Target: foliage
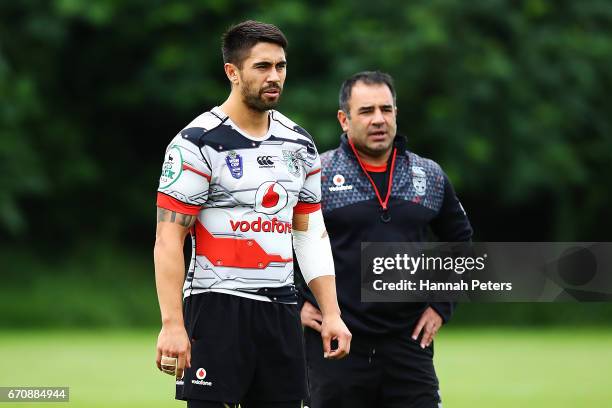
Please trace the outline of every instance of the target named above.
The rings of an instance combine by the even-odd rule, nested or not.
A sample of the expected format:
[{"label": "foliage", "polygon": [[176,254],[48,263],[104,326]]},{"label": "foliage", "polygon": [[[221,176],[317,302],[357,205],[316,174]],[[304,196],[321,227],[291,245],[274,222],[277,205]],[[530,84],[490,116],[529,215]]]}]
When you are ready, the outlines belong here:
[{"label": "foliage", "polygon": [[[219,49],[219,36],[229,24],[251,17],[280,25],[290,39],[289,74],[282,109],[310,130],[323,150],[335,145],[339,131],[335,118],[338,85],[346,76],[363,69],[382,69],[394,75],[398,92],[399,128],[408,135],[413,149],[440,162],[454,181],[474,221],[479,239],[605,239],[609,228],[610,180],[605,176],[612,144],[609,118],[612,56],[612,5],[607,1],[551,2],[543,0],[463,2],[455,0],[368,2],[280,2],[180,2],[55,0],[42,2],[33,0],[0,4],[0,90],[4,101],[0,107],[0,164],[5,182],[0,195],[0,228],[14,238],[33,232],[39,215],[45,213],[50,231],[67,239],[96,231],[117,239],[128,229],[143,233],[152,220],[153,198],[161,155],[167,141],[196,114],[221,102],[228,92]],[[504,212],[512,223],[498,219]]]},{"label": "foliage", "polygon": [[[210,0],[199,2],[124,0],[25,0],[17,2],[0,2],[0,170],[4,186],[0,191],[0,240],[5,246],[3,272],[24,253],[41,263],[35,271],[52,283],[54,270],[44,260],[71,257],[83,242],[125,247],[136,261],[153,245],[155,192],[164,148],[173,135],[199,113],[223,101],[229,88],[223,73],[219,46],[221,34],[230,24],[249,18],[276,23],[289,37],[289,72],[281,110],[309,130],[322,151],[336,146],[340,130],[335,118],[340,81],[358,70],[381,69],[396,77],[400,130],[408,136],[412,150],[438,161],[450,176],[474,225],[478,241],[610,240],[612,179],[607,177],[612,149],[611,106],[612,70],[612,3],[606,1],[488,0],[484,1],[430,0],[372,2],[366,1],[255,2]],[[110,280],[122,282],[124,268],[107,271]],[[97,318],[112,325],[111,314]]]}]

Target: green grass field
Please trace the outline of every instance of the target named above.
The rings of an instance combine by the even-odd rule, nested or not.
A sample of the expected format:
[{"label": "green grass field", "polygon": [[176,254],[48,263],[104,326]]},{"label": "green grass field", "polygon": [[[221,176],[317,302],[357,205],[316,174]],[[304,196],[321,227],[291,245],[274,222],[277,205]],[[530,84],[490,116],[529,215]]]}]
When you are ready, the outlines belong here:
[{"label": "green grass field", "polygon": [[[610,406],[612,399],[612,330],[568,328],[547,330],[509,329],[447,329],[441,332],[436,343],[436,365],[440,379],[444,406],[448,408],[487,407],[565,407]],[[182,403],[173,400],[173,382],[171,377],[160,374],[154,364],[156,331],[2,331],[0,335],[0,386],[70,386],[70,403],[55,403],[52,407],[184,407]],[[40,407],[42,404],[16,403],[1,403],[0,407]]]}]

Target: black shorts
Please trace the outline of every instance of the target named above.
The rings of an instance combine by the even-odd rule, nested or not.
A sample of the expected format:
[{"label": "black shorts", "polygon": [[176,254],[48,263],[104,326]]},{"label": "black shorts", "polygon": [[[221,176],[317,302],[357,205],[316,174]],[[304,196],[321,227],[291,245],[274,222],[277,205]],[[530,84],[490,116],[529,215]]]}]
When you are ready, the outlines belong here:
[{"label": "black shorts", "polygon": [[288,401],[302,401],[307,393],[303,338],[297,305],[260,301],[232,295],[217,293],[205,293],[189,296],[184,303],[184,316],[187,332],[192,340],[191,359],[191,368],[186,369],[183,381],[177,381],[176,398],[182,400],[193,400],[214,401],[230,404],[241,403],[246,406],[263,401],[277,402]]},{"label": "black shorts", "polygon": [[438,408],[441,401],[438,382],[433,363],[433,343],[428,347],[421,349],[419,341],[412,340],[409,334],[380,336],[366,339],[353,332],[350,354],[342,360],[327,360],[322,357],[323,353],[320,334],[308,327],[304,330],[310,391],[309,408]]}]

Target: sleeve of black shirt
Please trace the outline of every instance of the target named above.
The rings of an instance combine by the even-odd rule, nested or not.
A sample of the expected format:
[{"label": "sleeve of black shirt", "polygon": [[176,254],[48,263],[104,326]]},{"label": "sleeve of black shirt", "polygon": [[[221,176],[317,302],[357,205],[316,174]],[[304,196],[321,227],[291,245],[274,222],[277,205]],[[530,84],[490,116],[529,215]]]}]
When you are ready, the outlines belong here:
[{"label": "sleeve of black shirt", "polygon": [[[438,214],[431,223],[432,230],[437,237],[442,242],[467,242],[472,240],[473,231],[470,222],[459,200],[451,183],[446,174],[444,174],[445,189],[444,192],[444,199],[440,210]],[[429,304],[442,318],[445,324],[451,319],[457,302],[433,302]]]}]

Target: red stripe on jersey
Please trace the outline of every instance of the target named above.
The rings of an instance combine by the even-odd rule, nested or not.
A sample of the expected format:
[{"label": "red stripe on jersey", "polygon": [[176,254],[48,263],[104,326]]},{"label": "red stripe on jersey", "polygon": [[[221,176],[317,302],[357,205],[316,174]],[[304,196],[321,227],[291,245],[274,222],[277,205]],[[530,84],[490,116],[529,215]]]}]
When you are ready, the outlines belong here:
[{"label": "red stripe on jersey", "polygon": [[183,169],[186,170],[191,171],[206,178],[209,182],[211,180],[211,176],[192,167],[187,164],[183,163]]},{"label": "red stripe on jersey", "polygon": [[321,168],[318,169],[313,171],[307,174],[306,177],[308,177],[315,174],[319,173],[321,170]]},{"label": "red stripe on jersey", "polygon": [[293,207],[293,212],[299,214],[308,214],[312,213],[321,209],[321,204],[319,203],[313,204],[311,203],[299,202]]},{"label": "red stripe on jersey", "polygon": [[172,197],[168,195],[158,192],[157,195],[157,205],[158,207],[167,209],[178,213],[190,215],[196,215],[200,212],[201,208],[200,206],[187,204]]},{"label": "red stripe on jersey", "polygon": [[215,237],[197,220],[195,225],[196,239],[196,255],[204,256],[213,263],[214,266],[258,269],[264,269],[272,262],[278,262],[285,263],[292,262],[294,258],[289,258],[285,259],[278,255],[269,254],[253,239],[245,239],[222,237]]}]

